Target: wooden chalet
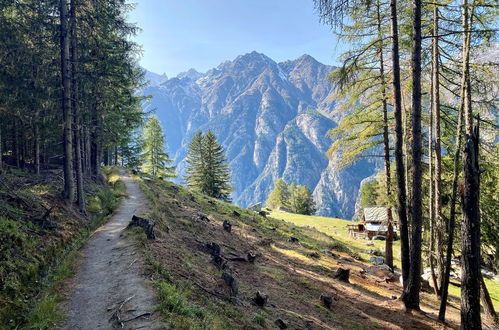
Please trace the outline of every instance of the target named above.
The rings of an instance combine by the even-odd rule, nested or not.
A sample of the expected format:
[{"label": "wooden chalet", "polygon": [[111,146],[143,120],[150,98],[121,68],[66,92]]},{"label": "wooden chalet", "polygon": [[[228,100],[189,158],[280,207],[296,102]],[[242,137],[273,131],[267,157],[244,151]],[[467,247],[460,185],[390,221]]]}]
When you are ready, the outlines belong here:
[{"label": "wooden chalet", "polygon": [[[382,235],[386,237],[387,233],[387,214],[386,207],[380,206],[382,207],[365,207],[363,211],[361,222],[347,225],[349,231],[349,235],[356,238],[362,238],[371,240],[374,236],[378,235]],[[396,234],[396,228],[395,223],[393,227],[394,234]]]}]

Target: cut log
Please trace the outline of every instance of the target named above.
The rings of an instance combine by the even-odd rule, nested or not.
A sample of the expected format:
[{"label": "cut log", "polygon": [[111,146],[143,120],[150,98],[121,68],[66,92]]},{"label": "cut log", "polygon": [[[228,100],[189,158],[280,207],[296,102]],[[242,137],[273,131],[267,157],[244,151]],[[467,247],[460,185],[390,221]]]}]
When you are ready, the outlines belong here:
[{"label": "cut log", "polygon": [[226,272],[225,271],[222,275],[222,278],[226,284],[230,287],[232,296],[237,296],[238,292],[238,287],[236,279],[230,274]]},{"label": "cut log", "polygon": [[340,268],[337,269],[333,277],[336,279],[337,279],[344,282],[349,282],[349,277],[350,269],[345,269],[340,267]]},{"label": "cut log", "polygon": [[133,215],[132,220],[129,224],[127,228],[135,227],[139,227],[143,228],[149,240],[154,240],[155,238],[154,228],[155,224],[150,220]]},{"label": "cut log", "polygon": [[266,294],[262,293],[259,291],[257,291],[255,296],[254,301],[257,306],[262,307],[266,305],[268,300],[268,296]]},{"label": "cut log", "polygon": [[226,231],[230,233],[232,228],[232,223],[230,221],[226,220],[224,220],[223,225],[223,229]]},{"label": "cut log", "polygon": [[333,296],[327,293],[322,293],[320,296],[320,300],[326,308],[331,309],[333,301]]}]

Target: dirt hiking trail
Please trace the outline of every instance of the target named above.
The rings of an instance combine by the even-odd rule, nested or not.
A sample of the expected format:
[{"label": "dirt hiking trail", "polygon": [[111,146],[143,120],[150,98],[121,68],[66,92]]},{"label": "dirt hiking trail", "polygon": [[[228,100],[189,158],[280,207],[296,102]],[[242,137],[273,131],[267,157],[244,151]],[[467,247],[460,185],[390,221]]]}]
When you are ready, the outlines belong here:
[{"label": "dirt hiking trail", "polygon": [[67,311],[67,317],[61,328],[68,329],[94,330],[99,329],[159,329],[159,316],[155,311],[155,301],[153,288],[146,281],[143,269],[142,259],[134,241],[122,234],[134,214],[140,214],[147,207],[147,201],[135,180],[121,172],[121,180],[125,183],[128,197],[124,199],[108,222],[97,230],[84,248],[80,251],[81,255],[76,274],[69,286],[68,299],[64,307]]}]

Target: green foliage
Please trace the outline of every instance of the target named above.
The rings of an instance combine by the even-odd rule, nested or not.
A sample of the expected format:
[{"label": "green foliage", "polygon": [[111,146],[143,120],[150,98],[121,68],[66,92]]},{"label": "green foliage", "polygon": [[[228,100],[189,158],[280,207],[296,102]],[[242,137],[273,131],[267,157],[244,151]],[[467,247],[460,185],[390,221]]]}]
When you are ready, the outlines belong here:
[{"label": "green foliage", "polygon": [[378,190],[379,184],[377,180],[372,180],[374,181],[367,182],[362,186],[360,194],[360,202],[362,207],[378,206],[377,201],[379,197],[378,192]]},{"label": "green foliage", "polygon": [[266,205],[271,208],[277,208],[281,206],[289,208],[293,213],[311,215],[316,212],[315,203],[312,195],[307,186],[291,184],[288,188],[287,183],[281,178],[279,178],[274,185],[274,190],[269,195],[266,202]]},{"label": "green foliage", "polygon": [[266,202],[266,206],[272,208],[277,208],[281,206],[288,207],[288,204],[290,196],[287,183],[280,177],[275,183],[273,191],[269,195]]},{"label": "green foliage", "polygon": [[230,170],[223,147],[219,144],[214,133],[210,130],[204,136],[200,130],[195,134],[191,142],[188,147],[188,154],[186,159],[187,165],[186,169],[187,175],[185,179],[189,187],[209,196],[223,200],[228,201],[232,188],[230,185]]},{"label": "green foliage", "polygon": [[[61,320],[62,316],[57,307],[63,297],[60,291],[60,285],[63,280],[73,275],[76,252],[86,241],[93,231],[102,223],[118,204],[119,198],[123,196],[123,189],[120,183],[113,178],[116,169],[104,169],[103,172],[107,174],[106,183],[111,178],[112,184],[103,186],[91,185],[87,200],[91,204],[96,205],[95,210],[89,207],[90,215],[90,220],[83,226],[67,220],[75,214],[53,212],[61,228],[54,230],[48,230],[32,222],[28,215],[45,203],[52,203],[58,198],[52,199],[54,187],[50,186],[34,185],[30,188],[10,193],[30,201],[30,203],[5,203],[11,206],[5,214],[2,209],[0,217],[0,329],[13,329],[20,326],[30,329],[53,329],[55,324]],[[15,219],[11,218],[10,214],[18,214]],[[48,193],[49,200],[44,199]],[[4,186],[0,185],[0,193]],[[19,212],[9,212],[16,209]],[[29,206],[28,210],[24,209]]]},{"label": "green foliage", "polygon": [[315,203],[312,195],[308,187],[301,185],[296,185],[292,184],[289,188],[290,193],[289,204],[290,207],[293,212],[298,214],[311,215],[316,212]]},{"label": "green foliage", "polygon": [[166,140],[160,123],[156,116],[152,116],[146,123],[142,134],[143,148],[143,152],[142,156],[143,162],[142,167],[146,173],[149,173],[155,176],[159,176],[165,178],[172,178],[176,176],[174,166],[171,165],[173,161],[169,157],[168,153],[165,151],[166,147]]}]

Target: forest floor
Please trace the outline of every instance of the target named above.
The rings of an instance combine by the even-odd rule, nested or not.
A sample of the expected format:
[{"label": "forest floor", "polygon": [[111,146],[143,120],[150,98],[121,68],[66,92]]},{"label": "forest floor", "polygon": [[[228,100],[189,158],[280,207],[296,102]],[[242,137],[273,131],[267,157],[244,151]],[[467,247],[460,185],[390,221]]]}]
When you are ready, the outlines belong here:
[{"label": "forest floor", "polygon": [[[422,293],[422,313],[407,314],[398,298],[403,290],[397,278],[381,267],[372,264],[355,248],[310,226],[300,226],[247,210],[202,195],[171,183],[144,176],[140,185],[151,203],[146,216],[155,222],[156,240],[147,240],[144,233],[135,232],[146,254],[147,270],[158,291],[158,308],[163,316],[163,326],[168,329],[280,329],[459,329],[459,301],[455,297],[450,300],[446,325],[436,321],[438,303],[431,293]],[[337,268],[350,269],[350,275],[348,283],[335,278]],[[257,292],[267,295],[269,300],[263,307],[257,306],[255,299]],[[331,308],[326,308],[320,299],[321,293],[333,296]],[[213,255],[213,242],[220,247],[221,265]],[[223,220],[231,221],[231,232],[224,230]],[[254,262],[248,262],[248,252],[257,256]],[[232,282],[237,288],[231,287]]]},{"label": "forest floor", "polygon": [[124,199],[108,222],[97,230],[89,241],[81,251],[76,269],[76,275],[65,284],[66,299],[62,306],[67,318],[62,325],[62,329],[108,329],[115,328],[138,329],[154,329],[158,327],[154,289],[147,281],[143,271],[143,260],[136,246],[136,242],[123,232],[134,214],[139,214],[147,208],[147,201],[139,188],[138,183],[128,176],[121,174],[121,181],[125,184],[128,197]]}]

